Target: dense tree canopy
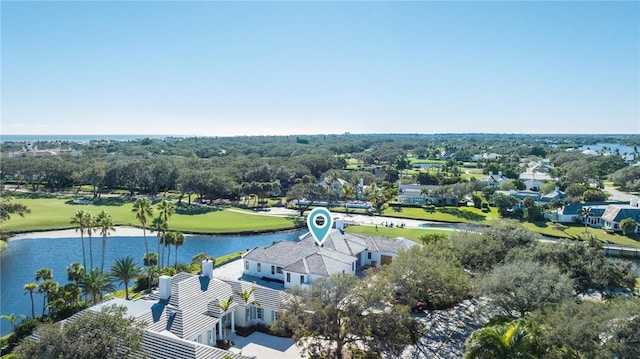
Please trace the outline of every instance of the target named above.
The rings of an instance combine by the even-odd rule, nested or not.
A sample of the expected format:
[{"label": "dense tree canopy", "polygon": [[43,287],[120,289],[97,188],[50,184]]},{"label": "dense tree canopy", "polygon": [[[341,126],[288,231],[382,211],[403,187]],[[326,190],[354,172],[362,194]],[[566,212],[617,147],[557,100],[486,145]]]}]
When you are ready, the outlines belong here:
[{"label": "dense tree canopy", "polygon": [[295,296],[289,303],[286,309],[273,325],[274,328],[286,328],[292,331],[294,339],[303,344],[306,354],[315,357],[324,357],[343,358],[346,352],[352,349],[362,348],[371,355],[380,355],[386,357],[399,357],[406,346],[414,342],[421,334],[421,329],[416,321],[410,317],[407,306],[391,305],[393,296],[392,288],[384,281],[372,281],[364,282],[351,275],[339,275],[317,280],[307,289],[298,288],[292,292]]},{"label": "dense tree canopy", "polygon": [[16,355],[21,358],[71,358],[75,359],[92,358],[110,358],[125,357],[142,349],[143,329],[140,323],[131,318],[125,318],[126,308],[115,306],[104,306],[98,313],[86,311],[84,315],[63,325],[59,323],[47,324],[39,327],[35,333],[39,340],[24,340],[15,350]]}]

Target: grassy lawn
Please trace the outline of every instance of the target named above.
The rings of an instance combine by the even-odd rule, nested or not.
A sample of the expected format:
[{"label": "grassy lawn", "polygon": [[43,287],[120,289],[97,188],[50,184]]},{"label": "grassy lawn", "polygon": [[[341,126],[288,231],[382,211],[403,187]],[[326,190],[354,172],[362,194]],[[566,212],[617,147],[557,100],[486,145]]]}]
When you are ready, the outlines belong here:
[{"label": "grassy lawn", "polygon": [[415,219],[437,221],[457,223],[478,222],[482,222],[500,218],[496,208],[490,211],[492,212],[484,213],[479,209],[472,207],[437,207],[434,213],[429,212],[424,208],[417,208],[389,207],[382,212],[384,216]]},{"label": "grassy lawn", "polygon": [[468,180],[472,178],[479,179],[480,179],[487,176],[481,173],[463,173],[462,175],[461,173],[461,178],[465,180]]},{"label": "grassy lawn", "polygon": [[[585,238],[584,226],[568,226],[565,231],[560,231],[554,228],[552,222],[540,223],[533,223],[523,222],[522,225],[526,228],[544,235],[573,239]],[[601,229],[597,229],[588,227],[588,233],[595,236],[599,240],[604,243],[628,246],[640,247],[640,242],[621,234],[610,234]]]},{"label": "grassy lawn", "polygon": [[368,235],[372,236],[393,238],[402,237],[413,240],[421,244],[419,238],[427,234],[436,233],[443,234],[448,236],[453,231],[446,229],[430,229],[408,228],[386,227],[380,225],[376,231],[375,226],[349,226],[344,230],[349,233]]},{"label": "grassy lawn", "polygon": [[409,158],[409,162],[411,165],[418,164],[442,164],[442,165],[446,164],[446,161],[440,160],[427,159]]},{"label": "grassy lawn", "polygon": [[[24,217],[14,216],[2,225],[2,230],[8,232],[24,232],[73,228],[69,221],[77,209],[84,209],[96,215],[102,210],[109,212],[113,217],[115,225],[132,225],[139,226],[132,212],[133,202],[116,199],[105,200],[92,204],[81,205],[72,203],[71,198],[14,198],[15,202],[24,204],[32,211]],[[204,207],[193,207],[189,210],[180,209],[169,220],[170,229],[179,231],[203,233],[225,233],[254,232],[289,229],[296,227],[295,221],[281,217],[255,215],[248,211],[244,213],[234,212],[222,209],[218,210]]]}]

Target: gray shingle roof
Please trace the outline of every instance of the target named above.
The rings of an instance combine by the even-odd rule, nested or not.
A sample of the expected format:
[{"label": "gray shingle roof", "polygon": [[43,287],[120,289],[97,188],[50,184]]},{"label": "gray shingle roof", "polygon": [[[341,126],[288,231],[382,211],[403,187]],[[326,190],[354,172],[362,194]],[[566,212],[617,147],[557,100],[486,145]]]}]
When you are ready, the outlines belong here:
[{"label": "gray shingle roof", "polygon": [[256,261],[270,263],[278,266],[285,267],[290,265],[299,260],[300,258],[305,257],[315,252],[315,249],[311,246],[301,246],[294,242],[282,241],[265,248],[259,247],[253,249],[243,255],[241,258]]},{"label": "gray shingle roof", "polygon": [[[332,230],[323,243],[323,248],[331,249],[343,253],[355,256],[363,251],[368,249],[368,245],[365,237],[346,233],[344,234],[337,230]],[[315,246],[316,242],[310,232],[301,237],[300,243]]]}]

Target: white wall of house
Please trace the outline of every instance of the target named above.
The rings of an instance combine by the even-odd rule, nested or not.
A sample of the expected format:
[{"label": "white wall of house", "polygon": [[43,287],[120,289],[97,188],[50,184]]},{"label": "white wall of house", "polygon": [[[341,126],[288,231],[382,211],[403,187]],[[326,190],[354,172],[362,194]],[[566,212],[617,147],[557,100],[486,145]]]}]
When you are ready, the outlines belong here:
[{"label": "white wall of house", "polygon": [[388,252],[373,252],[365,251],[364,253],[363,251],[364,260],[362,263],[367,266],[373,266],[373,262],[375,262],[375,265],[378,266],[382,265],[382,256],[389,256],[393,258],[394,258],[398,255],[396,253]]},{"label": "white wall of house", "polygon": [[243,274],[258,277],[265,277],[280,280],[284,280],[284,275],[281,267],[273,265],[273,264],[244,259],[244,269]]},{"label": "white wall of house", "polygon": [[215,346],[216,342],[217,334],[217,325],[205,329],[189,338],[188,340],[211,346]]},{"label": "white wall of house", "polygon": [[275,319],[277,315],[275,310],[252,305],[246,307],[239,305],[235,310],[235,320],[236,327],[247,327],[256,325],[260,324],[264,325],[268,327]]}]

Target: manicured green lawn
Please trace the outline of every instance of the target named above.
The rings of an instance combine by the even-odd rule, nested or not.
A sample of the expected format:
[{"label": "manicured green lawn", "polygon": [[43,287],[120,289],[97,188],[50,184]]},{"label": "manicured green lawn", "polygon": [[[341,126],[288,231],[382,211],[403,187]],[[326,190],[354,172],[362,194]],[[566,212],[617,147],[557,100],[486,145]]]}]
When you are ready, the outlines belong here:
[{"label": "manicured green lawn", "polygon": [[[554,228],[552,222],[540,223],[533,223],[523,222],[522,225],[526,228],[544,235],[573,239],[585,238],[584,226],[568,226],[565,231],[560,231]],[[599,240],[604,243],[638,247],[640,246],[640,242],[621,234],[610,234],[601,229],[597,229],[588,227],[588,233],[594,235]]]},{"label": "manicured green lawn", "polygon": [[392,238],[402,237],[413,240],[419,243],[421,243],[419,239],[423,236],[428,234],[435,233],[443,234],[449,236],[452,230],[446,229],[430,229],[408,228],[402,228],[378,226],[378,229],[374,226],[349,226],[344,230],[349,233]]},{"label": "manicured green lawn", "polygon": [[411,165],[418,164],[446,164],[446,161],[441,160],[423,159],[413,158],[409,158],[409,161]]},{"label": "manicured green lawn", "polygon": [[[122,202],[116,200],[106,201],[102,204],[73,204],[69,198],[16,198],[14,201],[25,205],[32,211],[24,217],[14,216],[2,225],[2,230],[8,232],[27,232],[45,230],[74,228],[70,223],[71,218],[77,210],[84,209],[96,215],[102,210],[109,212],[113,217],[115,225],[139,225],[132,211],[132,201]],[[203,233],[223,233],[254,232],[289,229],[293,228],[297,225],[293,220],[281,217],[255,215],[249,211],[241,213],[224,210],[215,210],[197,207],[193,207],[191,211],[181,210],[173,215],[169,221],[170,229],[179,231]]]},{"label": "manicured green lawn", "polygon": [[479,209],[472,207],[437,207],[434,213],[432,213],[423,208],[393,207],[388,207],[383,212],[384,216],[407,218],[425,220],[459,223],[474,222],[481,222],[501,218],[496,209],[491,209],[489,213],[484,213]]}]

